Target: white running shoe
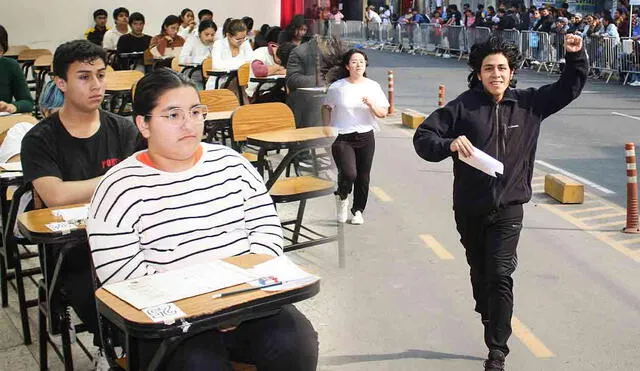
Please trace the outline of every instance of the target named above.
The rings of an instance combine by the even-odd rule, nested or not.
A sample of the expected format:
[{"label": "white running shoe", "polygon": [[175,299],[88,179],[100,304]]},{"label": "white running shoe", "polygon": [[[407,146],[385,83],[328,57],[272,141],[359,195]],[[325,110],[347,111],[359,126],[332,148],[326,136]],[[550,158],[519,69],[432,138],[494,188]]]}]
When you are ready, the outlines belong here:
[{"label": "white running shoe", "polygon": [[356,211],[354,215],[351,220],[351,224],[356,225],[362,225],[364,222],[363,216],[361,211]]},{"label": "white running shoe", "polygon": [[337,217],[337,221],[340,223],[346,223],[348,218],[348,198],[342,200],[339,195],[336,195]]},{"label": "white running shoe", "polygon": [[633,82],[628,83],[630,84],[628,85],[633,86],[635,87],[640,86],[640,81],[635,81]]}]

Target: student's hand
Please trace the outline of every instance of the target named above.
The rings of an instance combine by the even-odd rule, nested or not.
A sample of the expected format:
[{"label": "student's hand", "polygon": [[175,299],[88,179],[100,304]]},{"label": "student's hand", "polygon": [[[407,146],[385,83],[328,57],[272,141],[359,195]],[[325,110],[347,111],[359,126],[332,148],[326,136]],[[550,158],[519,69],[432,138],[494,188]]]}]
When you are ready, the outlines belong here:
[{"label": "student's hand", "polygon": [[474,148],[470,141],[465,137],[467,136],[462,135],[457,138],[451,143],[450,148],[451,152],[457,152],[464,157],[468,157],[472,156]]},{"label": "student's hand", "polygon": [[3,112],[14,113],[17,111],[17,107],[14,105],[9,103],[3,102],[5,101],[0,101],[0,112]]},{"label": "student's hand", "polygon": [[173,38],[167,35],[164,36],[164,37],[169,43],[173,42]]},{"label": "student's hand", "polygon": [[374,107],[373,106],[373,101],[370,97],[366,97],[366,96],[362,98],[362,102],[367,106],[370,108]]},{"label": "student's hand", "polygon": [[582,37],[577,35],[567,34],[565,37],[565,41],[564,43],[566,52],[579,52],[582,48],[583,41]]}]

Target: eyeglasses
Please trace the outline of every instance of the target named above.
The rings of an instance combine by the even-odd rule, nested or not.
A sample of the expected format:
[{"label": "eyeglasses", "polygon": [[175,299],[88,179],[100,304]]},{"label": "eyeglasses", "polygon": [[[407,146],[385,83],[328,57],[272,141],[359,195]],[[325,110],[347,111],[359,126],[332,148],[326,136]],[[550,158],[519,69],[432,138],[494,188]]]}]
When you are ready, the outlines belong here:
[{"label": "eyeglasses", "polygon": [[187,119],[195,121],[199,121],[203,122],[205,120],[208,113],[208,108],[204,105],[197,105],[192,108],[187,112],[180,108],[174,108],[168,111],[168,115],[145,115],[145,117],[159,117],[166,118],[170,124],[175,125],[179,125],[187,121]]}]

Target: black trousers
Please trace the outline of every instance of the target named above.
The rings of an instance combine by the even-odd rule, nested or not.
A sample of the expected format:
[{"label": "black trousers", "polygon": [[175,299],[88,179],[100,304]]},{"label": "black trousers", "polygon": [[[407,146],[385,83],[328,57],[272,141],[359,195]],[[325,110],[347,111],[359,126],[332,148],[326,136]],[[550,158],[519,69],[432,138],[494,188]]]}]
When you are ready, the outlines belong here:
[{"label": "black trousers", "polygon": [[359,211],[363,212],[367,203],[369,188],[370,176],[375,148],[375,139],[373,131],[363,133],[356,133],[342,134],[338,135],[332,146],[332,154],[338,170],[338,189],[337,193],[342,199],[346,199],[353,189],[354,193],[354,197],[352,213]]},{"label": "black trousers", "polygon": [[[242,323],[234,330],[223,332],[212,330],[194,336],[182,342],[164,365],[164,370],[215,371],[232,371],[230,360],[256,365],[258,371],[311,371],[316,370],[318,358],[318,336],[308,319],[293,306],[289,305],[283,307],[279,313],[268,317],[256,319]],[[161,341],[146,341],[140,345],[141,365],[147,365]]]},{"label": "black trousers", "polygon": [[61,289],[68,302],[90,333],[94,334],[93,345],[101,347],[96,303],[95,298],[95,288],[90,251],[88,244],[81,244],[73,247],[68,253],[63,264],[60,277],[61,283]]},{"label": "black trousers", "polygon": [[474,299],[476,303],[475,310],[480,313],[485,329],[485,343],[490,350],[496,349],[508,354],[509,350],[507,342],[512,332],[511,321],[513,310],[513,280],[511,276],[517,267],[517,246],[522,225],[523,213],[523,205],[511,205],[482,214],[468,213],[463,210],[455,210],[455,218],[458,231],[461,237],[461,242],[465,248],[467,261],[470,267],[470,273]]}]

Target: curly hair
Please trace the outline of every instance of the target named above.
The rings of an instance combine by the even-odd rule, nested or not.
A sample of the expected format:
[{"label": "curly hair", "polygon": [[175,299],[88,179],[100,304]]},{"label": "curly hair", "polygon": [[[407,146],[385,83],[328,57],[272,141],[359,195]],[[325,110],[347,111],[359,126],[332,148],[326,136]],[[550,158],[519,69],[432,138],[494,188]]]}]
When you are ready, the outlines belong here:
[{"label": "curly hair", "polygon": [[[470,89],[481,83],[478,77],[480,73],[483,61],[488,56],[494,54],[503,54],[507,59],[509,67],[512,71],[516,70],[522,60],[522,56],[516,45],[504,40],[499,37],[493,36],[485,42],[476,44],[473,45],[469,56],[468,66],[471,68],[471,72],[468,77],[468,85]],[[510,87],[514,88],[516,83],[515,77],[511,79]]]}]

